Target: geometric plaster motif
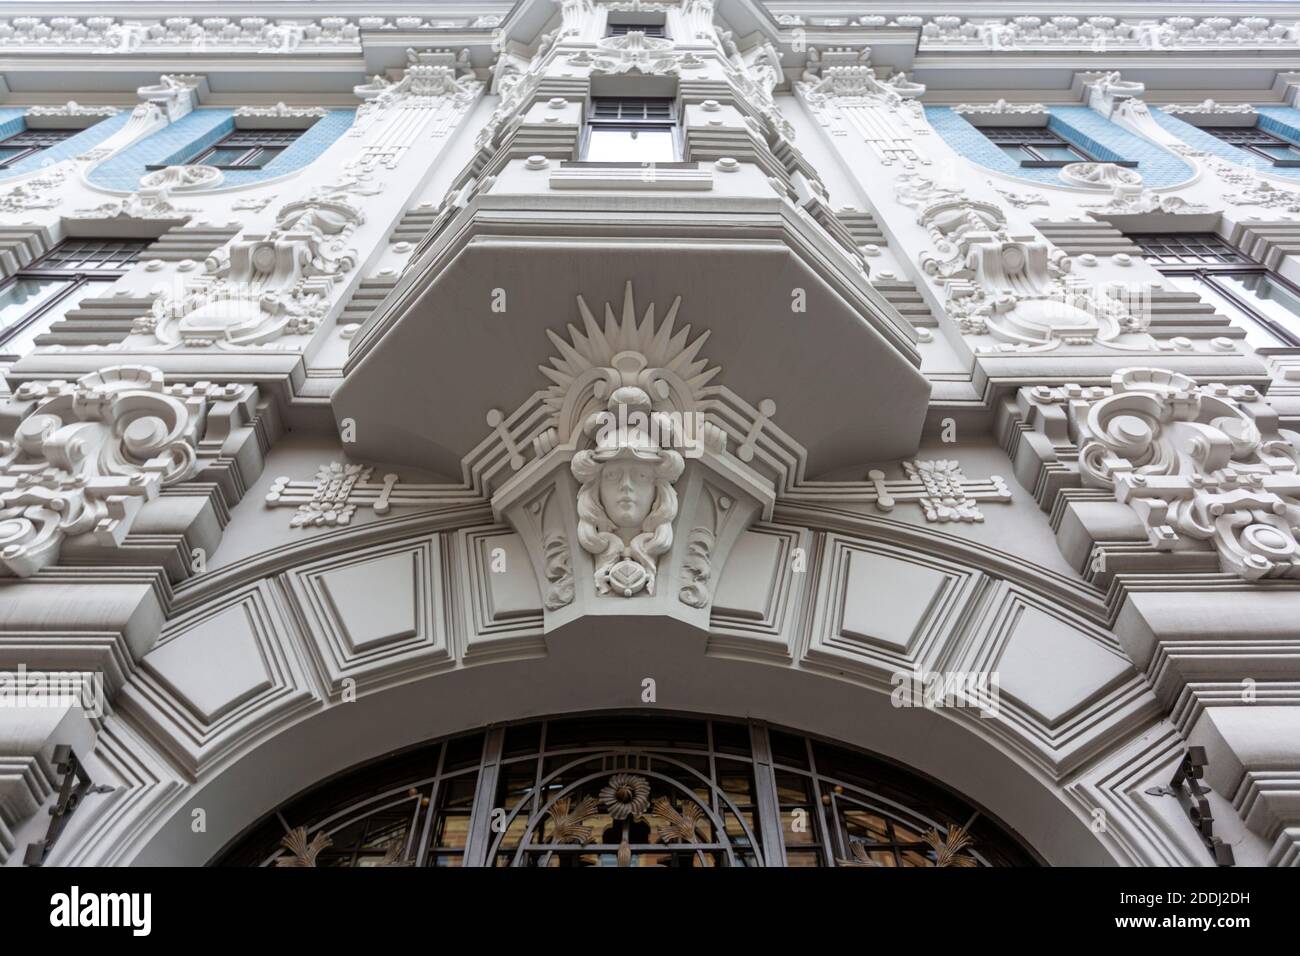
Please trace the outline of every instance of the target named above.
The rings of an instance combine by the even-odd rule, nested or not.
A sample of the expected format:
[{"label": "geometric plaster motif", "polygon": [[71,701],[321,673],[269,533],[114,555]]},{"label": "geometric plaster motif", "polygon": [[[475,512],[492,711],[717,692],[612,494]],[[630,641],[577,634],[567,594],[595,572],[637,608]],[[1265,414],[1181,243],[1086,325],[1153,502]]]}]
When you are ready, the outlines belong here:
[{"label": "geometric plaster motif", "polygon": [[946,641],[959,630],[971,600],[981,586],[983,574],[890,546],[828,534],[823,545],[822,574],[817,586],[818,599],[805,661],[840,670],[852,670],[881,678],[887,683],[894,673],[930,668]]},{"label": "geometric plaster motif", "polygon": [[122,710],[131,714],[188,773],[196,777],[205,767],[238,749],[245,738],[260,735],[319,702],[270,583],[261,582],[170,622],[157,647],[144,658],[144,665],[117,699]]},{"label": "geometric plaster motif", "polygon": [[443,565],[439,535],[354,551],[313,562],[286,573],[285,579],[309,647],[332,692],[338,692],[347,678],[362,687],[366,682],[430,670],[448,662],[450,655],[443,606]]}]

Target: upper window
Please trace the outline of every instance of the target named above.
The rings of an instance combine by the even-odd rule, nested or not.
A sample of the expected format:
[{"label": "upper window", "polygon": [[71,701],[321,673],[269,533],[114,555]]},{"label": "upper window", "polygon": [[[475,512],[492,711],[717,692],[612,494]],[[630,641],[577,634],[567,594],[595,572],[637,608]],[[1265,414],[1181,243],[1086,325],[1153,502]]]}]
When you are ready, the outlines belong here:
[{"label": "upper window", "polygon": [[1257,127],[1202,127],[1203,131],[1208,133],[1223,141],[1270,161],[1274,166],[1289,167],[1300,167],[1300,146]]},{"label": "upper window", "polygon": [[1093,162],[1098,160],[1080,147],[1069,142],[1048,127],[979,127],[980,131],[1018,165],[1029,168],[1057,167],[1079,162]]},{"label": "upper window", "polygon": [[304,129],[236,129],[191,159],[189,163],[199,165],[207,165],[225,169],[261,169],[277,157],[303,134]]},{"label": "upper window", "polygon": [[1129,236],[1143,251],[1145,259],[1163,273],[1173,287],[1196,294],[1223,314],[1233,318],[1246,332],[1246,341],[1256,347],[1300,346],[1300,288],[1251,259],[1215,234],[1166,234]]},{"label": "upper window", "polygon": [[666,36],[664,23],[634,22],[624,22],[622,23],[608,23],[607,36],[621,36],[633,32],[640,32],[648,36],[662,38]]},{"label": "upper window", "polygon": [[81,129],[26,129],[0,141],[0,169],[4,169],[62,142],[81,132]]},{"label": "upper window", "polygon": [[648,163],[677,161],[680,157],[674,99],[665,98],[593,97],[589,113],[587,135],[583,156],[585,160],[593,162],[615,162]]},{"label": "upper window", "polygon": [[46,332],[85,297],[105,294],[108,288],[135,263],[151,240],[119,239],[71,239],[65,241],[0,284],[0,358],[15,359],[31,350],[37,337]]}]

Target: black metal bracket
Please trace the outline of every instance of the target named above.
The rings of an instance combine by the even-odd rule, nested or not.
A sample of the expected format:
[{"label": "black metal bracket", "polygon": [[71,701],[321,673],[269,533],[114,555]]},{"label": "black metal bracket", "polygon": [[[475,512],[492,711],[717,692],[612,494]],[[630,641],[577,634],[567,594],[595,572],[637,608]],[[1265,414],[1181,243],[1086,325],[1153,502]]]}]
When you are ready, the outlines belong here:
[{"label": "black metal bracket", "polygon": [[1189,817],[1218,866],[1233,866],[1235,861],[1232,849],[1213,833],[1213,816],[1207,797],[1208,789],[1201,784],[1208,761],[1204,747],[1194,746],[1188,748],[1171,781],[1170,788],[1181,804],[1185,794],[1189,799],[1191,805],[1184,805]]},{"label": "black metal bracket", "polygon": [[66,745],[57,745],[54,750],[53,759],[57,772],[63,776],[55,804],[49,810],[51,818],[44,840],[28,844],[24,858],[24,866],[42,866],[64,828],[69,818],[79,805],[83,797],[90,793],[112,792],[113,787],[94,785],[89,775],[71,747]]}]

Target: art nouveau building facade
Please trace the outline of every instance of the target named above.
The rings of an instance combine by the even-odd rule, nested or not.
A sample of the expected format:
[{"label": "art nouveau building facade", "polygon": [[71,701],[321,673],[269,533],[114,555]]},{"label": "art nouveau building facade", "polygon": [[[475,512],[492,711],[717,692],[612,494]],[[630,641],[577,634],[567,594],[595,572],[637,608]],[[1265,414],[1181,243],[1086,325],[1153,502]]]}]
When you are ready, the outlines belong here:
[{"label": "art nouveau building facade", "polygon": [[241,3],[0,5],[0,862],[72,865],[271,863],[462,865],[1298,865],[1300,855],[1300,148],[1300,6],[1285,3],[981,4],[739,0],[326,3]]}]

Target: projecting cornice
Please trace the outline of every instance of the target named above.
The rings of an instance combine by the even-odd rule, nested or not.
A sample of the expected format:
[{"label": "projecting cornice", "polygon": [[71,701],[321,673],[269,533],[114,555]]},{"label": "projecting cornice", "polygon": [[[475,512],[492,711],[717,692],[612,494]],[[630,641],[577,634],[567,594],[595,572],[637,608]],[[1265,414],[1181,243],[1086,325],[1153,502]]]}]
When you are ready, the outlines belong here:
[{"label": "projecting cornice", "polygon": [[1104,3],[1073,6],[1040,2],[985,4],[972,16],[971,4],[955,3],[914,4],[841,2],[837,0],[788,0],[766,4],[768,12],[782,28],[854,30],[899,27],[920,31],[919,49],[921,53],[974,50],[1035,51],[1220,50],[1296,49],[1300,44],[1300,15],[1290,5],[1273,3]]}]

